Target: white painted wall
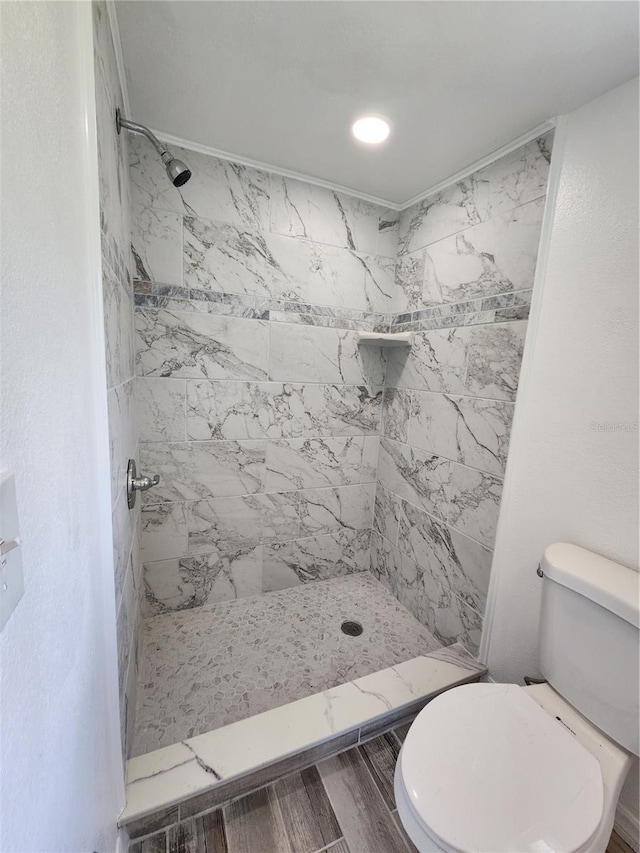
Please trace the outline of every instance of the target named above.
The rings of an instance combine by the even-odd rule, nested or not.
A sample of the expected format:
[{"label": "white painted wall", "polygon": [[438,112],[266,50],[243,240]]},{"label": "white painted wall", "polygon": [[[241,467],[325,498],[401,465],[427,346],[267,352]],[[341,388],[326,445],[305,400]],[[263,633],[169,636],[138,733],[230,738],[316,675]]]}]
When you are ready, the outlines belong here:
[{"label": "white painted wall", "polygon": [[124,799],[118,719],[118,696],[106,395],[100,267],[98,190],[91,12],[89,3],[14,2],[1,4],[2,23],[2,197],[2,404],[0,420],[1,467],[15,470],[23,547],[25,594],[0,637],[1,673],[1,812],[0,847],[3,851],[97,851],[111,853],[116,847],[115,821]]},{"label": "white painted wall", "polygon": [[[638,80],[633,80],[563,118],[556,134],[549,189],[550,205],[557,189],[555,209],[550,208],[548,245],[544,235],[517,401],[493,564],[487,623],[481,652],[495,680],[522,682],[523,675],[537,673],[537,637],[541,583],[534,570],[545,547],[555,541],[570,541],[638,569],[638,432],[594,432],[592,422],[638,422]],[[629,779],[622,802],[638,819],[637,780]]]}]

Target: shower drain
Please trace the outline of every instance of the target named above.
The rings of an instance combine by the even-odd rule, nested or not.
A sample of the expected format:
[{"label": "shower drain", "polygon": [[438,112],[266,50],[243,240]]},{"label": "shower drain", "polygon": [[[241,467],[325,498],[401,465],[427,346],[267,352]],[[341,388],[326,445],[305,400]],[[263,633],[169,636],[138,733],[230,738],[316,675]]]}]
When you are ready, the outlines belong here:
[{"label": "shower drain", "polygon": [[341,631],[345,634],[349,636],[360,636],[363,632],[363,626],[359,622],[355,621],[348,620],[343,622],[341,626]]}]

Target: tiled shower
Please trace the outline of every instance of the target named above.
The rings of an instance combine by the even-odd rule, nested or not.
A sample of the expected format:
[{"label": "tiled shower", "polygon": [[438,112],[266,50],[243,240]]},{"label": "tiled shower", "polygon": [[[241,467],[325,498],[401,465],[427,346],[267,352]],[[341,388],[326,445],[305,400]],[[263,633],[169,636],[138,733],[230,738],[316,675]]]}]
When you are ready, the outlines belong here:
[{"label": "tiled shower", "polygon": [[[166,188],[162,166],[144,141],[132,141],[133,242],[136,273],[137,380],[142,468],[161,474],[161,486],[147,495],[142,514],[142,549],[148,613],[158,613],[266,592],[369,568],[445,643],[461,638],[477,651],[535,265],[546,186],[550,141],[546,136],[400,215],[334,192],[187,151],[197,177],[179,192]],[[358,329],[416,330],[409,350],[358,346]]]},{"label": "tiled shower", "polygon": [[[474,655],[478,650],[545,198],[552,138],[549,133],[401,212],[325,188],[189,150],[175,152],[191,166],[193,177],[180,191],[169,185],[160,162],[144,138],[117,136],[111,116],[121,101],[104,6],[95,6],[102,212],[106,325],[124,753],[130,755],[144,619],[157,621],[216,605],[370,571],[442,646],[459,642]],[[143,495],[140,512],[127,513],[122,473],[129,457],[136,458],[140,472],[160,475],[160,484]],[[412,346],[386,349],[359,343],[359,331],[412,332]]]}]

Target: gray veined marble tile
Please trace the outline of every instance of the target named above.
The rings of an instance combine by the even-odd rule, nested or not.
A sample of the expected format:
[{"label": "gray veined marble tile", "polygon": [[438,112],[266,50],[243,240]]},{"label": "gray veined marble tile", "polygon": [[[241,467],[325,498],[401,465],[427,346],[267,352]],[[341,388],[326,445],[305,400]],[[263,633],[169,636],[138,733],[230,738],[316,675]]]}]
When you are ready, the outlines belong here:
[{"label": "gray veined marble tile", "polygon": [[271,230],[276,233],[372,254],[377,251],[378,233],[380,216],[386,209],[350,196],[295,180],[273,175],[272,181]]},{"label": "gray veined marble tile", "polygon": [[110,463],[111,477],[111,501],[113,506],[120,492],[126,488],[126,475],[128,460],[136,456],[137,436],[134,391],[135,379],[133,378],[109,390],[107,396],[109,431]]},{"label": "gray veined marble tile", "polygon": [[239,439],[252,438],[290,438],[359,435],[376,435],[379,430],[382,394],[381,389],[362,386],[344,386],[340,385],[189,381],[187,385],[188,402],[187,411],[187,438],[199,440],[215,438]]},{"label": "gray veined marble tile", "polygon": [[367,385],[382,385],[384,380],[384,356],[378,347],[358,347],[358,333],[353,331],[274,323],[271,327],[269,362],[269,379],[290,382],[304,382]]},{"label": "gray veined marble tile", "polygon": [[188,380],[187,385],[187,438],[196,440],[219,439],[237,439],[278,438],[284,435],[297,434],[290,424],[296,419],[289,406],[290,396],[285,394],[285,386],[281,383],[233,381],[204,381]]},{"label": "gray veined marble tile", "polygon": [[411,348],[406,351],[398,349],[392,350],[388,362],[387,380],[389,385],[399,388],[407,388],[452,393],[464,393],[467,361],[467,348],[469,332],[466,328],[451,328],[447,329],[436,329],[415,333]]},{"label": "gray veined marble tile", "polygon": [[452,592],[451,588],[439,582],[433,574],[425,567],[419,567],[416,604],[417,612],[412,611],[418,620],[428,628],[442,644],[449,645],[459,641],[472,655],[477,656],[482,630],[482,617],[472,608],[467,606]]},{"label": "gray veined marble tile", "polygon": [[469,606],[482,613],[484,608],[488,588],[492,554],[490,550],[404,501],[400,518],[399,549],[423,570],[427,570],[442,584],[448,587]]},{"label": "gray veined marble tile", "polygon": [[489,182],[490,190],[490,208],[492,216],[495,211],[503,212],[546,195],[553,140],[553,130],[491,164],[478,172],[477,176]]},{"label": "gray veined marble tile", "polygon": [[375,483],[364,484],[317,489],[307,489],[300,493],[301,535],[317,535],[341,528],[356,530],[370,529],[372,521]]},{"label": "gray veined marble tile", "polygon": [[195,501],[187,505],[188,533],[188,554],[192,555],[241,550],[249,546],[298,538],[300,527],[299,492],[287,492],[241,496]]},{"label": "gray veined marble tile", "polygon": [[466,382],[467,392],[474,395],[496,399],[515,401],[523,353],[527,324],[524,321],[478,326],[469,330],[469,346]]},{"label": "gray veined marble tile", "polygon": [[137,377],[135,381],[136,391],[136,411],[140,440],[144,442],[167,441],[183,441],[186,437],[186,379],[169,379],[162,377]]},{"label": "gray veined marble tile", "polygon": [[399,253],[404,254],[414,251],[483,221],[487,218],[489,210],[489,183],[472,175],[400,213]]},{"label": "gray veined marble tile", "polygon": [[364,268],[358,256],[354,251],[340,247],[317,243],[313,244],[295,242],[306,247],[309,254],[309,277],[307,295],[307,301],[311,304],[366,310],[369,308],[365,300],[364,285]]},{"label": "gray veined marble tile", "polygon": [[422,619],[424,604],[423,600],[424,594],[424,574],[423,569],[410,559],[407,555],[400,552],[400,559],[399,570],[396,581],[396,588],[395,595],[403,606],[413,615],[426,626],[427,622]]},{"label": "gray veined marble tile", "polygon": [[265,480],[266,441],[222,441],[155,443],[143,444],[140,453],[141,470],[160,474],[160,482],[151,492],[145,493],[146,502],[153,502],[195,500],[202,498],[252,494],[264,490]]},{"label": "gray veined marble tile", "polygon": [[363,436],[363,453],[360,480],[361,483],[372,483],[376,482],[379,457],[380,441],[379,436]]},{"label": "gray veined marble tile", "polygon": [[133,317],[133,301],[123,284],[120,283],[107,264],[103,263],[103,290],[107,383],[108,388],[119,385],[134,375],[134,355],[135,351]]},{"label": "gray veined marble tile", "polygon": [[131,550],[131,557],[133,572],[134,585],[139,593],[142,589],[142,563],[140,549],[141,523],[141,517],[140,507],[133,512],[133,540]]},{"label": "gray veined marble tile", "polygon": [[323,580],[369,570],[370,531],[341,528],[322,535],[306,537],[287,542],[264,545],[263,578],[263,591],[268,592],[291,587],[312,581]]},{"label": "gray veined marble tile", "polygon": [[399,570],[401,555],[395,544],[380,534],[377,529],[373,529],[371,536],[370,565],[370,571],[376,579],[385,585],[389,591],[395,594],[396,580]]},{"label": "gray veined marble tile", "polygon": [[131,512],[128,508],[125,491],[121,490],[114,506],[112,514],[114,574],[116,606],[118,605],[122,591],[131,553],[132,545],[134,541],[136,520],[136,512]]},{"label": "gray veined marble tile", "polygon": [[[351,250],[323,244],[308,244],[310,259],[306,297],[309,303],[376,313],[386,313],[392,309],[394,296],[394,284],[393,279],[394,263],[392,259],[358,253]],[[298,245],[301,241],[292,241]]]},{"label": "gray veined marble tile", "polygon": [[270,190],[270,174],[264,171],[189,150],[177,148],[178,156],[185,160],[191,168],[195,177],[180,189],[185,211],[203,219],[220,220],[243,227],[268,230],[269,224]]},{"label": "gray veined marble tile", "polygon": [[513,403],[466,397],[452,396],[427,392],[416,392],[414,396],[414,412],[409,429],[409,444],[429,450],[436,454],[502,477],[506,462],[513,410]]},{"label": "gray veined marble tile", "polygon": [[340,329],[348,329],[356,331],[365,330],[370,331],[372,324],[365,321],[357,321],[331,317],[325,315],[315,314],[306,314],[269,311],[269,318],[272,322],[302,324]]},{"label": "gray veined marble tile", "polygon": [[369,311],[380,313],[387,313],[395,309],[396,298],[395,275],[395,260],[375,255],[360,255],[359,259],[364,269],[364,285],[365,303]]},{"label": "gray veined marble tile", "polygon": [[399,523],[400,505],[400,498],[390,490],[378,483],[376,489],[374,506],[373,529],[386,538],[394,547],[397,543]]},{"label": "gray veined marble tile", "polygon": [[[467,652],[465,648],[459,644],[452,644],[448,646],[443,646],[429,653],[428,657],[437,660],[450,663],[473,672],[478,672],[483,665]],[[394,729],[395,734],[399,734],[398,729]],[[404,736],[400,739],[404,742]]]},{"label": "gray veined marble tile", "polygon": [[502,480],[493,476],[452,462],[450,480],[447,487],[449,511],[448,520],[449,525],[489,547],[493,547],[500,506],[502,490]]},{"label": "gray veined marble tile", "polygon": [[164,168],[156,153],[144,138],[130,136],[130,173],[133,203],[157,209],[174,211],[213,220],[223,220],[235,225],[268,230],[270,177],[268,173],[178,147],[172,147],[174,154],[188,163],[194,174],[194,178],[178,190],[168,184]]},{"label": "gray veined marble tile", "polygon": [[[123,108],[122,95],[117,75],[113,73],[115,68],[109,23],[101,27],[103,44],[107,48],[106,52],[98,51],[96,81],[96,120],[98,131],[98,167],[100,215],[101,231],[108,237],[113,249],[117,250],[121,264],[112,264],[114,271],[120,275],[128,265],[130,222],[130,205],[127,173],[128,151],[128,141],[117,134],[113,118],[116,107]],[[115,252],[109,251],[108,258],[113,262]]]},{"label": "gray veined marble tile", "polygon": [[141,557],[144,562],[180,557],[187,555],[187,541],[188,537],[187,528],[186,505],[181,503],[164,503],[166,504],[142,506],[141,515]]},{"label": "gray veined marble tile", "polygon": [[376,248],[376,254],[385,257],[390,258],[395,260],[398,246],[399,220],[400,215],[398,211],[389,209],[383,209],[380,213],[378,223],[378,238]]},{"label": "gray veined marble tile", "polygon": [[396,287],[395,306],[396,313],[408,312],[419,310],[422,306],[422,299],[425,258],[424,248],[412,253],[398,256],[395,271],[395,283]]},{"label": "gray veined marble tile", "polygon": [[544,201],[539,199],[505,214],[497,215],[475,226],[429,246],[426,251],[423,299],[426,306],[435,306],[443,303],[456,302],[504,292],[530,289],[533,285]]},{"label": "gray veined marble tile", "polygon": [[134,207],[132,211],[132,251],[135,267],[136,279],[180,286],[182,282],[182,216],[172,212],[139,207]]},{"label": "gray veined marble tile", "polygon": [[169,184],[164,166],[157,153],[145,138],[129,133],[127,140],[129,155],[129,174],[131,190],[131,201],[133,206],[141,206],[179,213],[188,212],[183,201],[181,190],[174,187]]},{"label": "gray veined marble tile", "polygon": [[413,406],[412,392],[408,390],[386,387],[384,392],[382,422],[382,434],[387,438],[406,443],[408,434],[408,428]]},{"label": "gray veined marble tile", "polygon": [[177,313],[162,310],[136,309],[137,363],[141,375],[222,379],[265,379],[268,347],[268,323],[206,314]]},{"label": "gray veined marble tile", "polygon": [[450,461],[419,448],[389,440],[384,438],[381,443],[378,479],[380,484],[400,497],[442,518],[447,518],[447,486],[450,476]]},{"label": "gray veined marble tile", "polygon": [[242,229],[224,222],[214,222],[184,217],[184,282],[190,288],[267,298],[306,301],[310,266],[310,247],[307,243],[253,230]]},{"label": "gray veined marble tile", "polygon": [[310,439],[287,439],[272,441],[267,444],[266,457],[265,491],[281,491],[328,486],[336,486],[360,483],[363,457],[364,437],[359,436]]},{"label": "gray veined marble tile", "polygon": [[262,546],[255,546],[226,553],[217,552],[200,556],[146,563],[144,567],[145,593],[145,609],[148,614],[157,614],[255,595],[262,591]]},{"label": "gray veined marble tile", "polygon": [[136,608],[135,593],[132,580],[132,574],[129,570],[126,576],[116,622],[118,658],[119,685],[120,695],[124,693],[126,679],[134,637],[136,618]]}]

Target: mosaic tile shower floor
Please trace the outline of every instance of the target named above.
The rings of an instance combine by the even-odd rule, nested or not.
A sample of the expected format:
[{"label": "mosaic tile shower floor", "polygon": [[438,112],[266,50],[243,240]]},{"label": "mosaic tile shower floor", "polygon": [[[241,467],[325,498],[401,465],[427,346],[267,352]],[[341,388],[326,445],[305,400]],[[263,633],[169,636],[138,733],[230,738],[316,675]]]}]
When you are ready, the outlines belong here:
[{"label": "mosaic tile shower floor", "polygon": [[[436,650],[441,645],[370,573],[366,572],[256,596],[148,618],[145,622],[133,755],[139,755],[228,724]],[[350,619],[359,621],[364,629],[360,636],[347,636],[340,631],[341,622]]]}]

